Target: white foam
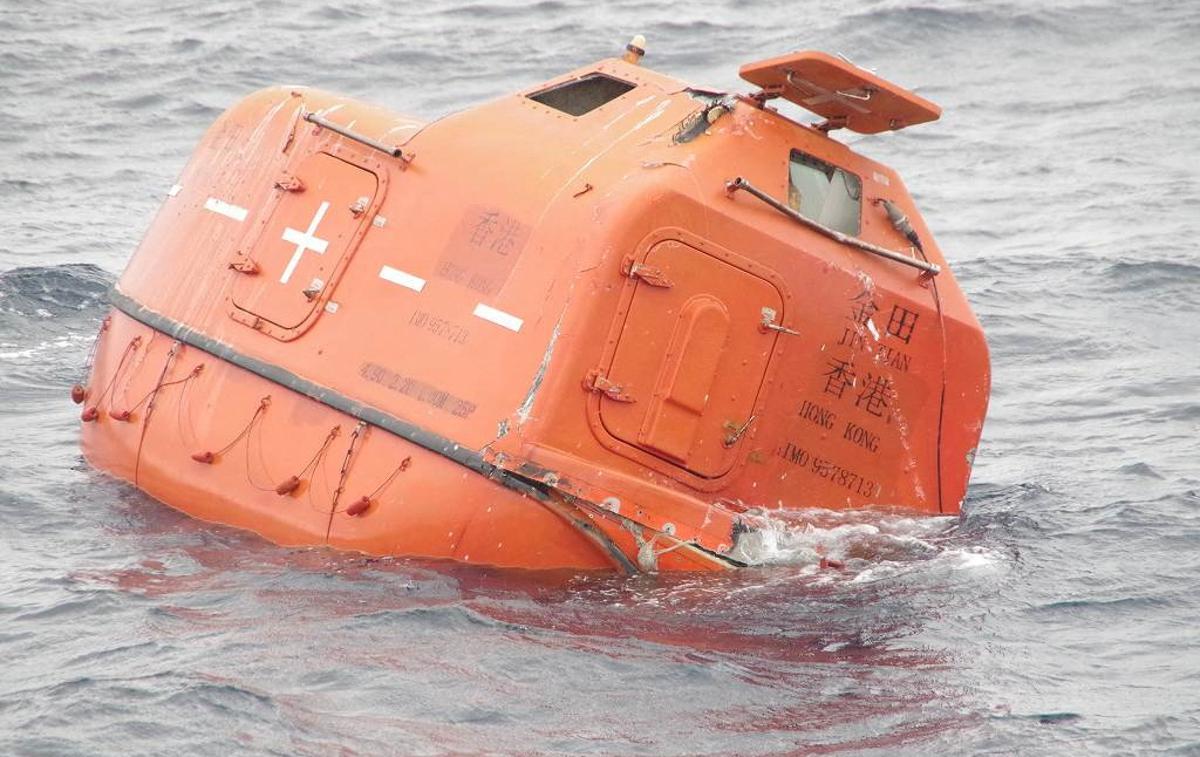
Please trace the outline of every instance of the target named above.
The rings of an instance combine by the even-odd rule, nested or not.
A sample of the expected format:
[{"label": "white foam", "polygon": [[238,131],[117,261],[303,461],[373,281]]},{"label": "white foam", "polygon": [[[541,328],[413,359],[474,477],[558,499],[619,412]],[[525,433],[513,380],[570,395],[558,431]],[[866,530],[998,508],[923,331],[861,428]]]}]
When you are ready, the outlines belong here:
[{"label": "white foam", "polygon": [[845,566],[833,572],[844,580],[862,583],[888,578],[911,569],[969,571],[992,569],[1004,560],[1003,554],[979,545],[965,545],[952,539],[959,519],[945,516],[915,516],[910,513],[880,510],[831,511],[823,510],[781,511],[752,513],[755,528],[740,537],[731,557],[753,565],[793,565],[807,573],[817,573],[823,559]]},{"label": "white foam", "polygon": [[0,348],[11,348],[0,351],[0,358],[7,359],[34,357],[47,352],[60,352],[66,349],[70,349],[73,343],[86,342],[90,343],[94,338],[94,334],[73,334],[59,337],[29,347],[18,349],[10,349],[18,346],[16,344],[8,343],[0,344]]}]

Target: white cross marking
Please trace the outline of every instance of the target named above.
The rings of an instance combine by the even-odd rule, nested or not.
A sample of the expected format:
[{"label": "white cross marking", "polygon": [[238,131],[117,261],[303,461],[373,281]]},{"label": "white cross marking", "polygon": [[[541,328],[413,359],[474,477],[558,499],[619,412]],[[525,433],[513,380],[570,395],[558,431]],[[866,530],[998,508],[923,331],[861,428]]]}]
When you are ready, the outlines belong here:
[{"label": "white cross marking", "polygon": [[305,233],[289,227],[283,231],[282,239],[297,246],[280,279],[280,283],[285,284],[289,281],[305,250],[311,250],[319,254],[324,254],[328,245],[328,241],[315,236],[319,224],[330,206],[329,202],[323,200]]},{"label": "white cross marking", "polygon": [[789,85],[801,92],[806,89],[817,94],[803,99],[804,105],[813,106],[833,102],[843,105],[863,114],[871,113],[870,109],[854,102],[841,91],[826,89],[805,79],[795,76],[789,72],[786,80]]}]

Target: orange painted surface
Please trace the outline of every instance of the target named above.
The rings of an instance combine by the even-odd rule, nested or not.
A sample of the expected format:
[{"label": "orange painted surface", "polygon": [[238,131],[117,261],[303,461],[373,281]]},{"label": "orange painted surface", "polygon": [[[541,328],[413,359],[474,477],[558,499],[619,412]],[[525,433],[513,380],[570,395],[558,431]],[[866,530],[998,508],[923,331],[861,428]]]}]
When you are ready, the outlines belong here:
[{"label": "orange painted surface", "polygon": [[[608,60],[428,125],[315,89],[272,88],[253,94],[224,114],[206,134],[119,281],[83,400],[82,446],[90,463],[199,518],[253,530],[274,541],[531,568],[708,570],[728,567],[739,534],[757,524],[750,508],[902,506],[933,513],[959,510],[987,404],[990,368],[981,329],[897,174],[825,135],[742,98],[698,95],[676,80],[619,60]],[[724,183],[739,175],[782,202],[789,198],[789,155],[795,150],[859,178],[861,240],[919,258],[878,202],[887,199],[906,213],[939,275],[932,277],[817,233],[745,193],[728,194]],[[599,74],[632,87],[577,117],[527,97],[555,85]],[[313,113],[404,153],[401,159],[304,120]]]},{"label": "orange painted surface", "polygon": [[744,65],[739,72],[742,78],[762,88],[775,87],[780,96],[828,119],[843,119],[845,128],[867,134],[899,129],[936,120],[941,116],[941,109],[937,105],[846,61],[821,52],[805,51]]}]

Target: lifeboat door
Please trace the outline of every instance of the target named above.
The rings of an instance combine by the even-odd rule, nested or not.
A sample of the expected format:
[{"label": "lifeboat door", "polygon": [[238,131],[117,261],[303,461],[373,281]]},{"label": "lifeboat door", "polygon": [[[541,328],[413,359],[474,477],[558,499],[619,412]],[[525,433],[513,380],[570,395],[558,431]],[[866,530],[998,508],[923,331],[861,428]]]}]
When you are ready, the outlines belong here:
[{"label": "lifeboat door", "polygon": [[305,159],[295,172],[291,190],[277,189],[282,195],[242,265],[250,269],[237,278],[232,290],[233,318],[284,341],[298,337],[318,306],[322,308],[353,252],[372,213],[379,182],[374,173],[326,153],[318,153]]},{"label": "lifeboat door", "polygon": [[778,333],[762,328],[764,308],[782,316],[782,296],[772,283],[680,241],[666,240],[652,246],[642,264],[663,274],[656,283],[638,280],[606,379],[621,388],[624,398],[601,394],[600,416],[605,429],[613,436],[704,478],[716,478],[728,472],[736,461],[742,437],[752,418]]}]

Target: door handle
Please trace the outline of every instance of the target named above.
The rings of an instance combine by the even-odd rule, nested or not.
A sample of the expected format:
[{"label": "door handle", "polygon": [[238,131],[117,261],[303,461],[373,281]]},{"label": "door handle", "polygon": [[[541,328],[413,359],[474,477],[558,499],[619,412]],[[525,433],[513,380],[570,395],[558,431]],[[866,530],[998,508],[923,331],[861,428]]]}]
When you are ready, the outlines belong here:
[{"label": "door handle", "polygon": [[761,313],[762,318],[760,325],[761,330],[766,331],[773,331],[786,334],[800,336],[800,332],[789,328],[775,322],[777,315],[776,311],[772,308],[768,307],[763,307]]},{"label": "door handle", "polygon": [[724,446],[727,448],[734,446],[744,435],[749,429],[756,419],[756,416],[752,415],[740,426],[731,421],[726,421],[724,428],[727,433],[723,441]]}]

